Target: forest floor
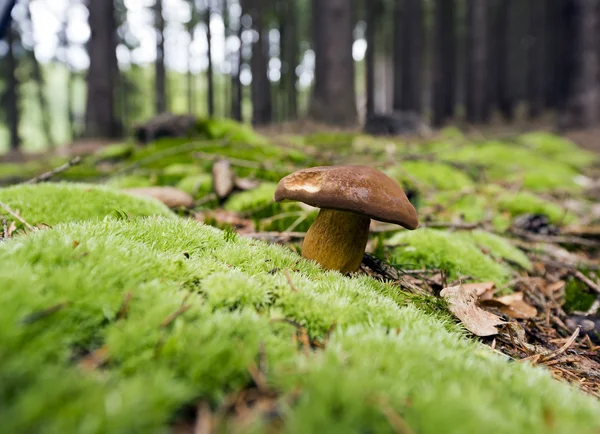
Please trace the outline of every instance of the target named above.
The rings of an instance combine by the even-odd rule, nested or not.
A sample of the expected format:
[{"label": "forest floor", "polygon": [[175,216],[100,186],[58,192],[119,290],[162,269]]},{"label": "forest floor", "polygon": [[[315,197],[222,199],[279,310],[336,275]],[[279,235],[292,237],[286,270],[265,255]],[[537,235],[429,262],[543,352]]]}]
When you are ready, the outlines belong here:
[{"label": "forest floor", "polygon": [[[49,432],[218,432],[441,432],[597,432],[600,427],[600,159],[567,139],[542,131],[515,135],[497,131],[473,132],[467,137],[452,127],[426,137],[374,137],[351,131],[321,131],[318,125],[300,124],[257,132],[233,122],[201,120],[194,125],[194,137],[165,138],[143,145],[131,143],[85,143],[56,155],[0,164],[0,281],[7,283],[0,295],[6,313],[0,322],[0,416],[10,432],[32,432],[46,426]],[[319,210],[294,202],[275,203],[272,198],[278,180],[301,167],[360,163],[379,168],[402,185],[419,215],[420,227],[413,231],[374,221],[361,270],[352,275],[324,271],[300,256],[302,240]],[[568,136],[595,149],[594,134]]]}]

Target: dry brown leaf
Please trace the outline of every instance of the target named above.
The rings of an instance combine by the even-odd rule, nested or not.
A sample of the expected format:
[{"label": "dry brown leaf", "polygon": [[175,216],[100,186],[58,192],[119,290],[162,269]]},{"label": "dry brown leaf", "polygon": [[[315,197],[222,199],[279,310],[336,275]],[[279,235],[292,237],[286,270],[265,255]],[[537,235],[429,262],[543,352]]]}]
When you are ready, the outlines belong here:
[{"label": "dry brown leaf", "polygon": [[182,207],[186,208],[190,208],[194,205],[194,201],[191,195],[175,187],[163,186],[157,186],[153,187],[145,187],[124,189],[124,191],[130,194],[141,196],[152,197],[162,202],[170,208],[178,208]]},{"label": "dry brown leaf", "polygon": [[234,182],[237,189],[244,191],[255,189],[260,185],[260,181],[255,179],[247,178],[236,178]]},{"label": "dry brown leaf", "polygon": [[553,283],[543,286],[542,287],[543,291],[546,295],[551,296],[555,293],[564,289],[566,282],[562,280],[560,280]]},{"label": "dry brown leaf", "polygon": [[243,218],[238,213],[221,209],[200,212],[195,214],[195,220],[203,222],[214,220],[217,224],[228,224],[234,227],[240,233],[250,233],[255,230],[255,226],[252,220]]},{"label": "dry brown leaf", "polygon": [[234,188],[235,175],[228,160],[224,159],[220,159],[215,162],[212,167],[213,189],[217,196],[221,199],[227,198],[230,195]]},{"label": "dry brown leaf", "polygon": [[462,284],[464,290],[467,291],[475,290],[477,296],[480,300],[485,299],[489,299],[493,298],[493,290],[495,286],[495,282],[478,282],[474,283]]},{"label": "dry brown leaf", "polygon": [[462,285],[444,288],[439,294],[449,302],[449,309],[465,326],[469,331],[478,336],[488,336],[498,334],[497,326],[504,324],[500,317],[492,313],[481,309],[477,304],[477,295],[475,289],[467,289]]},{"label": "dry brown leaf", "polygon": [[489,301],[483,301],[482,304],[487,305],[491,305],[491,301],[503,313],[511,318],[520,319],[525,319],[534,318],[537,314],[536,308],[530,305],[523,300],[523,293],[521,292],[516,293],[496,298]]}]

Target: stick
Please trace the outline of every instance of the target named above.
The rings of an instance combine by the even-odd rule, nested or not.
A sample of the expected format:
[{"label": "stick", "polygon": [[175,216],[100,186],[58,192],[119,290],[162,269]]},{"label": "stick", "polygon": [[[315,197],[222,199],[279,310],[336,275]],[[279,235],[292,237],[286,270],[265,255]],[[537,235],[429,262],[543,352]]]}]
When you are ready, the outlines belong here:
[{"label": "stick", "polygon": [[600,285],[599,285],[590,279],[578,270],[574,270],[571,272],[573,276],[577,278],[584,283],[591,289],[597,293],[600,294]]},{"label": "stick", "polygon": [[51,178],[55,175],[65,171],[71,167],[79,164],[82,162],[82,158],[79,156],[77,156],[72,159],[66,163],[56,168],[35,177],[29,180],[24,182],[23,184],[34,184],[44,182]]},{"label": "stick", "polygon": [[0,203],[0,207],[1,207],[19,221],[26,226],[29,230],[33,231],[36,229],[32,226],[16,213],[16,212],[11,209],[5,204],[1,202]]}]

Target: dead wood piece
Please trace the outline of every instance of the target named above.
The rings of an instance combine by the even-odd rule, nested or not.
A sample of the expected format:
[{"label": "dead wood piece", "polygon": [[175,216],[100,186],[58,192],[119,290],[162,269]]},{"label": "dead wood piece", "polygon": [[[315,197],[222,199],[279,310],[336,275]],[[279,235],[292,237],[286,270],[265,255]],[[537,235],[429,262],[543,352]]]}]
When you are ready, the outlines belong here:
[{"label": "dead wood piece", "polygon": [[64,164],[24,182],[24,184],[34,184],[44,182],[48,180],[54,176],[65,171],[74,166],[79,164],[84,160],[80,156],[76,156]]}]

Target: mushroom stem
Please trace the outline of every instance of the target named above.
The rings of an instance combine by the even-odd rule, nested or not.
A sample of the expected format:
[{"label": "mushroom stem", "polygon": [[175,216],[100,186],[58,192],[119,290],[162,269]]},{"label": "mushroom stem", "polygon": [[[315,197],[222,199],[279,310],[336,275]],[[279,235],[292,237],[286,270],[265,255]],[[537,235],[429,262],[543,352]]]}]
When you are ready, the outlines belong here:
[{"label": "mushroom stem", "polygon": [[337,270],[344,273],[358,271],[363,258],[369,234],[370,218],[356,213],[326,209],[320,209],[318,216],[307,232],[302,248],[302,257],[316,261],[324,268],[332,270]]}]

